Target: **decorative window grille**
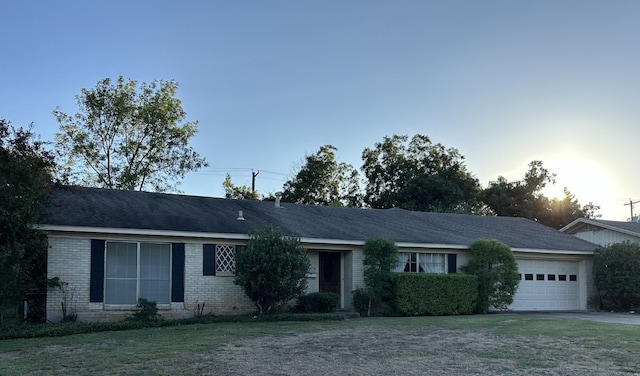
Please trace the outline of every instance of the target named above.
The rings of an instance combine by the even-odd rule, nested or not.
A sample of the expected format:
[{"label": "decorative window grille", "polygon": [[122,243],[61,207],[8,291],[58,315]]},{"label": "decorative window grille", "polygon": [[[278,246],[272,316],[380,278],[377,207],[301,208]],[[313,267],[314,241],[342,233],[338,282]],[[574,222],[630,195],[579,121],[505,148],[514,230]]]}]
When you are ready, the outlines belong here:
[{"label": "decorative window grille", "polygon": [[216,245],[216,272],[232,272],[235,268],[235,245]]}]

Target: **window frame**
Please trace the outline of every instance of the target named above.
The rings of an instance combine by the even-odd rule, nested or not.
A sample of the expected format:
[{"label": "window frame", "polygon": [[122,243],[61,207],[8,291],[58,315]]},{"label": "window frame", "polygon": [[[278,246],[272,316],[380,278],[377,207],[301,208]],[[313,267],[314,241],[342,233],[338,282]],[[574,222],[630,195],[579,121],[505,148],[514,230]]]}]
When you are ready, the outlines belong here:
[{"label": "window frame", "polygon": [[[432,252],[419,252],[417,251],[407,252],[402,251],[397,253],[399,257],[401,254],[409,254],[408,260],[402,265],[403,261],[399,258],[398,263],[394,271],[400,273],[412,273],[435,274],[448,274],[448,258],[446,253]],[[442,257],[442,265],[437,272],[432,272],[424,270],[421,266],[421,257],[428,257],[432,261],[435,255]],[[409,269],[407,272],[407,265],[409,265]],[[437,264],[435,263],[431,262],[428,264]],[[411,270],[415,268],[415,271]]]},{"label": "window frame", "polygon": [[[156,242],[125,240],[105,240],[104,265],[104,276],[103,281],[104,285],[103,292],[103,303],[105,307],[114,308],[122,307],[125,308],[135,307],[139,298],[141,298],[140,291],[141,280],[144,280],[141,276],[141,245],[143,244],[159,246],[168,246],[168,276],[167,280],[168,284],[168,302],[156,302],[159,308],[166,308],[171,306],[172,299],[173,275],[173,243],[169,242]],[[108,285],[107,281],[110,279],[118,279],[116,278],[108,278],[108,269],[109,243],[136,244],[136,280],[135,303],[111,303],[107,302],[108,296]]]}]

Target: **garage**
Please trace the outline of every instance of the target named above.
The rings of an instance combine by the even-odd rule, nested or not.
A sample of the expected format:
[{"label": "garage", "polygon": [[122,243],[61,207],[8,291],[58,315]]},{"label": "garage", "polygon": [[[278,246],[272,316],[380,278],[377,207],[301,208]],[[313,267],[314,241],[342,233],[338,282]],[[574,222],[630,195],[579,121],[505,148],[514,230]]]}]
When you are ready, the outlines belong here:
[{"label": "garage", "polygon": [[529,260],[517,260],[520,274],[520,284],[513,303],[509,308],[513,310],[523,311],[542,310],[580,310],[579,287],[579,262],[569,261]]}]

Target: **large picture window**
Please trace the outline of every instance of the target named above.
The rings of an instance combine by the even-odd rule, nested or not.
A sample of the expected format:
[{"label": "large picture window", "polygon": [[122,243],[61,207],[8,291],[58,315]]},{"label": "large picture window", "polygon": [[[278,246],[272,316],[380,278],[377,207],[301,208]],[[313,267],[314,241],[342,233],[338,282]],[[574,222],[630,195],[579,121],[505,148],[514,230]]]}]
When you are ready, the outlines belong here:
[{"label": "large picture window", "polygon": [[398,264],[395,270],[397,272],[433,273],[446,273],[446,254],[430,253],[408,252],[400,252],[398,255]]},{"label": "large picture window", "polygon": [[154,301],[159,304],[169,304],[171,299],[171,244],[166,244],[127,242],[106,242],[105,294],[105,304],[128,305],[136,305],[139,297]]}]

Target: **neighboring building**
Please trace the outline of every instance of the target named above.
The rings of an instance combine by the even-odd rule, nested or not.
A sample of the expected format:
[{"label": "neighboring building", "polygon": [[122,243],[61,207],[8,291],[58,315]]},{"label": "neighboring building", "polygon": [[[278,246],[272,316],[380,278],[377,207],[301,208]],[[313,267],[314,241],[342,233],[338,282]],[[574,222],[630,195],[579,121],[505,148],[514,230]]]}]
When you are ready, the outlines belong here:
[{"label": "neighboring building", "polygon": [[636,222],[630,222],[603,220],[595,219],[579,218],[559,230],[582,239],[599,245],[606,246],[615,243],[627,241],[636,242],[640,242],[640,223]]},{"label": "neighboring building", "polygon": [[[352,291],[364,287],[362,247],[366,239],[385,236],[398,244],[400,261],[397,272],[455,273],[470,258],[469,245],[479,238],[496,238],[512,248],[520,268],[521,282],[512,310],[586,310],[593,292],[591,270],[594,244],[522,218],[415,212],[398,209],[381,210],[302,205],[91,188],[72,187],[54,191],[53,205],[41,221],[40,227],[47,232],[49,242],[48,277],[58,277],[66,283],[68,309],[76,311],[80,320],[115,320],[131,313],[139,296],[156,301],[165,317],[189,317],[204,304],[204,313],[224,314],[245,313],[255,309],[240,287],[233,284],[234,255],[237,247],[245,245],[250,233],[270,225],[280,227],[285,233],[297,236],[308,251],[312,267],[307,291],[335,292],[340,295],[340,308],[352,309]],[[60,304],[65,298],[60,290],[50,290],[47,297],[47,318],[55,322],[62,317]]]}]

